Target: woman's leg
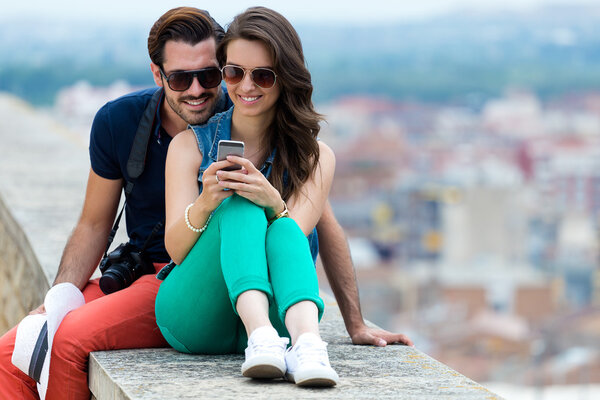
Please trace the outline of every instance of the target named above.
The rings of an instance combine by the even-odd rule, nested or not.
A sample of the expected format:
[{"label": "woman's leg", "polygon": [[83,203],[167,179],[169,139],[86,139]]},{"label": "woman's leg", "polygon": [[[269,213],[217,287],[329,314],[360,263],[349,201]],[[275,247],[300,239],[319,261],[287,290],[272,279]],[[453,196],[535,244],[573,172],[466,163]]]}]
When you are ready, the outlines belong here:
[{"label": "woman's leg", "polygon": [[231,304],[242,320],[249,335],[258,327],[271,325],[268,315],[269,302],[272,298],[272,289],[269,280],[265,246],[265,237],[267,229],[267,224],[264,209],[239,196],[232,196],[229,200],[227,212],[223,213],[219,221],[222,241],[221,246],[221,260],[223,275],[228,288]]},{"label": "woman's leg", "polygon": [[236,310],[242,321],[246,330],[248,338],[255,329],[265,326],[271,326],[271,322],[269,318],[269,301],[265,293],[257,290],[247,290],[238,296],[236,303]]},{"label": "woman's leg", "polygon": [[258,378],[275,378],[282,377],[286,370],[284,354],[290,340],[281,338],[273,327],[269,318],[269,299],[272,304],[272,294],[267,265],[265,243],[267,224],[264,209],[238,196],[233,196],[231,200],[231,209],[220,218],[222,239],[222,263],[223,273],[228,286],[231,303],[244,324],[248,336],[245,361],[242,366],[242,374],[247,377]]},{"label": "woman's leg", "polygon": [[237,311],[244,324],[248,336],[247,347],[245,351],[246,357],[245,361],[242,365],[242,375],[254,378],[278,378],[283,377],[286,371],[286,367],[284,355],[289,342],[289,338],[281,338],[277,330],[273,327],[269,318],[269,303],[265,293],[255,290],[248,290],[239,295],[237,301]]},{"label": "woman's leg", "polygon": [[180,352],[204,354],[224,354],[236,352],[239,332],[241,323],[233,311],[230,303],[227,289],[221,269],[220,256],[221,239],[218,220],[226,205],[226,201],[217,209],[207,228],[181,264],[175,267],[162,283],[159,289],[155,307],[157,323],[163,335],[170,345]]},{"label": "woman's leg", "polygon": [[191,353],[231,353],[245,348],[246,335],[237,310],[242,309],[242,320],[254,328],[269,323],[267,313],[261,305],[268,304],[268,299],[272,298],[272,290],[268,278],[265,247],[266,220],[263,209],[237,195],[225,200],[216,211],[208,227],[181,264],[172,271],[162,284],[156,302],[157,322],[167,341],[179,351]]},{"label": "woman's leg", "polygon": [[321,340],[318,330],[318,322],[322,315],[324,305],[319,295],[318,282],[307,239],[295,222],[289,218],[281,218],[272,223],[267,231],[266,243],[269,271],[275,299],[279,309],[280,318],[284,320],[293,341],[293,347],[288,350],[285,356],[288,379],[300,385],[313,386],[334,386],[340,378],[330,365],[327,350],[327,344]]},{"label": "woman's leg", "polygon": [[297,339],[304,333],[311,333],[320,338],[319,328],[318,324],[319,318],[319,310],[315,303],[311,301],[301,301],[288,308],[285,317],[285,324],[289,332],[292,339],[292,345],[296,343]]},{"label": "woman's leg", "polygon": [[324,304],[319,295],[318,280],[307,239],[294,220],[290,218],[282,218],[273,222],[268,229],[266,239],[267,258],[269,267],[269,273],[280,318],[285,324],[291,336],[293,344],[302,333],[312,332],[318,335],[318,322],[323,314]]}]

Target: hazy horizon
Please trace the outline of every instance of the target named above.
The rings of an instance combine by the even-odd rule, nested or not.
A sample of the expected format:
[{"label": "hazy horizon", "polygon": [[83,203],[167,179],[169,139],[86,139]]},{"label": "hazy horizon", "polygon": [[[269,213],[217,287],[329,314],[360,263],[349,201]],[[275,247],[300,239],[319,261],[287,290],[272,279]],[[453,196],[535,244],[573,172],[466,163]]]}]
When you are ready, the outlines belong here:
[{"label": "hazy horizon", "polygon": [[[540,9],[517,12],[460,12],[456,11],[439,17],[408,21],[377,23],[366,15],[364,24],[356,23],[294,22],[302,41],[315,86],[314,100],[321,102],[345,95],[358,93],[434,102],[466,102],[477,109],[485,99],[501,94],[508,86],[528,89],[546,99],[569,92],[600,89],[600,74],[598,70],[600,5],[545,7],[561,2],[528,0],[525,4],[545,6]],[[106,86],[120,79],[139,86],[154,84],[148,72],[149,61],[146,46],[148,30],[162,10],[157,11],[144,23],[141,15],[108,23],[102,18],[102,12],[114,12],[113,0],[106,0],[107,4],[94,22],[71,18],[86,7],[73,8],[62,16],[64,23],[49,15],[39,21],[14,18],[0,24],[0,51],[11,56],[0,61],[0,74],[12,77],[0,81],[0,89],[16,94],[36,104],[51,104],[60,89],[83,79],[96,86]],[[248,3],[233,0],[228,10],[232,15]],[[213,16],[226,27],[229,17],[219,17],[220,7],[214,7]],[[128,3],[117,13],[122,18],[133,14]],[[282,3],[278,9],[291,19],[302,16],[284,10],[287,3]],[[59,14],[66,0],[59,0],[52,13]],[[449,2],[455,7],[467,4],[469,0],[456,0]],[[438,5],[438,0],[424,0],[423,4]],[[176,5],[165,0],[164,8]],[[376,12],[378,7],[371,7],[368,12]],[[320,15],[326,16],[324,5]],[[375,6],[381,0],[372,0]],[[347,9],[353,9],[351,0]]]},{"label": "hazy horizon", "polygon": [[337,0],[325,2],[318,0],[306,0],[301,3],[294,1],[282,1],[268,0],[260,2],[244,0],[231,0],[226,3],[203,4],[197,1],[164,0],[160,2],[147,3],[142,0],[133,0],[125,2],[116,0],[103,0],[100,6],[92,3],[69,0],[57,0],[50,2],[35,0],[30,2],[12,2],[4,6],[0,21],[28,18],[43,21],[71,21],[124,22],[152,24],[158,16],[173,7],[188,5],[207,9],[219,23],[226,24],[238,13],[248,7],[260,4],[278,10],[293,23],[326,22],[337,24],[343,23],[362,24],[409,21],[429,18],[445,14],[468,11],[473,12],[527,11],[540,7],[557,5],[570,7],[580,5],[589,5],[598,4],[596,0],[490,0],[483,2],[472,0],[422,0],[418,3],[403,1],[391,3],[386,0],[371,0],[366,8],[363,0]]}]

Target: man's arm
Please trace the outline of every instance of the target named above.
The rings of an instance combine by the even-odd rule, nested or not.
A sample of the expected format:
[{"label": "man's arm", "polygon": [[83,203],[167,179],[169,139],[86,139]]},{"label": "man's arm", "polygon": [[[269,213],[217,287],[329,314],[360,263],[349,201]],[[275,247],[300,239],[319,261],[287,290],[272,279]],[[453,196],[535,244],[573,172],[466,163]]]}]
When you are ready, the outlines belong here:
[{"label": "man's arm", "polygon": [[66,245],[62,255],[57,275],[54,281],[54,285],[64,282],[70,282],[82,290],[95,270],[107,244],[107,239],[115,217],[121,193],[122,179],[113,180],[102,178],[90,169],[87,186],[85,199],[81,215]]},{"label": "man's arm", "polygon": [[320,254],[325,271],[343,317],[348,332],[354,344],[368,344],[382,346],[393,343],[399,343],[412,346],[413,342],[406,336],[402,334],[396,334],[380,329],[368,327],[365,323],[361,313],[358,290],[350,252],[344,232],[335,217],[329,201],[327,202],[317,226]]},{"label": "man's arm", "polygon": [[[82,213],[63,251],[57,275],[52,285],[69,281],[82,290],[95,270],[98,264],[107,243],[107,239],[115,217],[120,197],[122,185],[122,179],[111,180],[100,177],[90,169]],[[45,308],[43,304],[29,313],[31,314],[45,313]]]}]

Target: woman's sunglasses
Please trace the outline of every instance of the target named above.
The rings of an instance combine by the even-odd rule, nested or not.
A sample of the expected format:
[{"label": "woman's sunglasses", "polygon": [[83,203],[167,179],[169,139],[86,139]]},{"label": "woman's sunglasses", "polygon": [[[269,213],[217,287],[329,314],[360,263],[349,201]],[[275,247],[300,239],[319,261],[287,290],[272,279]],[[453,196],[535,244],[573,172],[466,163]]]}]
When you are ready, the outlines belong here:
[{"label": "woman's sunglasses", "polygon": [[247,70],[241,67],[233,65],[226,65],[221,69],[223,81],[230,85],[235,85],[240,83],[244,79],[246,72],[249,72],[252,80],[255,84],[261,88],[266,89],[272,88],[275,84],[277,75],[271,69],[265,68],[255,68]]},{"label": "woman's sunglasses", "polygon": [[173,72],[168,77],[163,71],[161,67],[160,72],[166,80],[170,89],[177,91],[185,91],[191,86],[194,78],[197,78],[201,86],[206,89],[210,89],[219,86],[221,79],[221,71],[216,67],[211,67],[195,70]]}]

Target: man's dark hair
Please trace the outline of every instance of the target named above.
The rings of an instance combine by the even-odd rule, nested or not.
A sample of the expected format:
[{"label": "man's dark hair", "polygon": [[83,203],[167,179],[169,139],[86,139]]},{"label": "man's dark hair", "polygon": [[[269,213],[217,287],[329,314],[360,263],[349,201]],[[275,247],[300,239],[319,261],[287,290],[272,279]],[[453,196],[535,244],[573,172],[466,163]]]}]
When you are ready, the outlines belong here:
[{"label": "man's dark hair", "polygon": [[210,15],[207,11],[191,7],[178,7],[170,10],[165,13],[155,22],[150,31],[148,39],[148,49],[150,58],[152,62],[162,68],[164,60],[164,49],[166,42],[170,40],[179,41],[193,45],[212,37],[214,38],[217,45],[220,43],[224,35],[224,30]]}]

